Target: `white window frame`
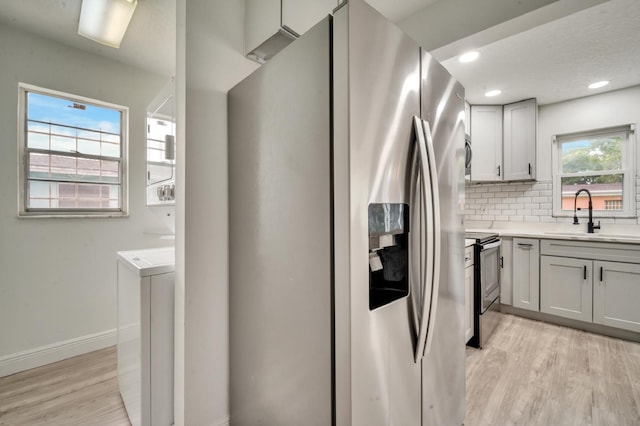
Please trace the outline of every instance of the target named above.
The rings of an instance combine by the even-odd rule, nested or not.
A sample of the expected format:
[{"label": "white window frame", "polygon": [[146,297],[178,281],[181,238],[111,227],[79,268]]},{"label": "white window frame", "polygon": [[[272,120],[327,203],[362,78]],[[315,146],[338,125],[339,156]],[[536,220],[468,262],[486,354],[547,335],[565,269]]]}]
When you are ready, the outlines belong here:
[{"label": "white window frame", "polygon": [[[596,174],[623,174],[623,210],[593,210],[593,217],[600,218],[633,218],[637,217],[636,202],[636,155],[635,124],[625,125],[557,135],[553,136],[552,158],[553,190],[553,217],[573,217],[573,211],[562,211],[562,195],[561,178],[572,176],[588,176]],[[568,174],[563,174],[561,160],[562,156],[561,151],[563,143],[596,136],[611,135],[621,133],[626,135],[622,145],[622,169],[617,171],[591,172]]]},{"label": "white window frame", "polygon": [[[128,217],[128,185],[128,161],[129,107],[110,103],[86,97],[40,87],[24,83],[19,83],[18,112],[18,217],[25,218],[31,217],[35,218],[68,217],[66,218],[91,217],[103,218],[108,217]],[[82,208],[67,209],[49,208],[27,209],[27,188],[28,182],[27,157],[27,96],[28,92],[61,98],[73,102],[118,110],[121,114],[121,137],[120,141],[121,147],[121,156],[116,158],[120,163],[120,207],[116,209],[112,208],[100,208],[96,209]],[[85,158],[84,154],[75,153],[78,158]],[[85,156],[89,158],[96,158],[96,156]]]}]

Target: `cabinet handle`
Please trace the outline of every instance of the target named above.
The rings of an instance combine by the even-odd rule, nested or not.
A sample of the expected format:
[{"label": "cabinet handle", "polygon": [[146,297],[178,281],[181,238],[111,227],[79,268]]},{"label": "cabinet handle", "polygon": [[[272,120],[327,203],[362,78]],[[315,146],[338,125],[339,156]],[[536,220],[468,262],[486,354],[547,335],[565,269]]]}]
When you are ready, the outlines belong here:
[{"label": "cabinet handle", "polygon": [[528,163],[528,173],[531,177],[532,173],[531,163]]},{"label": "cabinet handle", "polygon": [[500,258],[500,266],[503,270],[504,268],[504,259],[502,255]]},{"label": "cabinet handle", "polygon": [[533,247],[533,244],[529,243],[517,243],[518,245],[518,247],[525,249],[529,249]]},{"label": "cabinet handle", "polygon": [[603,267],[600,267],[600,282],[603,282]]},{"label": "cabinet handle", "polygon": [[499,164],[497,167],[497,175],[500,176],[501,176],[501,167]]},{"label": "cabinet handle", "polygon": [[583,279],[586,280],[587,278],[587,266],[585,265],[583,265]]}]

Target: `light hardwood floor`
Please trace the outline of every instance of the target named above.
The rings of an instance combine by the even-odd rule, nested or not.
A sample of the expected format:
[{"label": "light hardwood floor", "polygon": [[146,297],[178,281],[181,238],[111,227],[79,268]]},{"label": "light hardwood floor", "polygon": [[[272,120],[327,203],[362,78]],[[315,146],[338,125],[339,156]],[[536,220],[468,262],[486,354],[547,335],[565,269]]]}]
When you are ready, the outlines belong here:
[{"label": "light hardwood floor", "polygon": [[[508,426],[512,425],[535,426],[640,426],[640,344],[633,343],[504,314],[503,319],[484,350],[467,349],[467,405],[465,426]],[[117,388],[115,346],[0,379],[0,425],[130,425]]]},{"label": "light hardwood floor", "polygon": [[110,425],[121,426],[130,425],[117,387],[116,348],[110,347],[105,349],[78,356],[55,363],[11,375],[0,379],[0,425]]},{"label": "light hardwood floor", "polygon": [[467,400],[465,426],[506,426],[511,425],[548,426],[636,426],[640,425],[640,344],[625,341],[504,314],[502,320],[484,350],[467,349]]}]

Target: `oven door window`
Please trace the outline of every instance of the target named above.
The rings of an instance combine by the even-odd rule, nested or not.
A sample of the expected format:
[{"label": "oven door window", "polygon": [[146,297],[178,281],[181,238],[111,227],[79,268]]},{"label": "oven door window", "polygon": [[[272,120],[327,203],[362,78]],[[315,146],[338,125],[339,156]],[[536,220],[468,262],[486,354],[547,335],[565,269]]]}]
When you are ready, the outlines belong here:
[{"label": "oven door window", "polygon": [[482,297],[481,304],[481,311],[483,312],[499,297],[500,291],[500,272],[499,265],[500,251],[498,247],[485,250],[480,253],[481,261],[481,293]]}]

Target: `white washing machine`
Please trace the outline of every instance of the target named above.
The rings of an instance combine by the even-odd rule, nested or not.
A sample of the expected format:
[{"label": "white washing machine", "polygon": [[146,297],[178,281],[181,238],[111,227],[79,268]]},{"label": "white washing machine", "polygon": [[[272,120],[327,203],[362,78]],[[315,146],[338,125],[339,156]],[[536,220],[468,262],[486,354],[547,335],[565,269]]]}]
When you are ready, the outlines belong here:
[{"label": "white washing machine", "polygon": [[175,248],[165,248],[117,252],[118,339],[117,350],[118,384],[127,413],[133,426],[169,426],[173,424],[174,299],[175,259]]}]

